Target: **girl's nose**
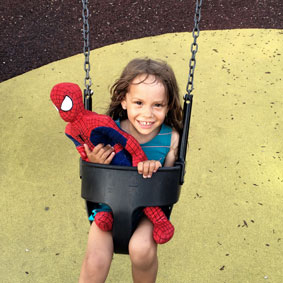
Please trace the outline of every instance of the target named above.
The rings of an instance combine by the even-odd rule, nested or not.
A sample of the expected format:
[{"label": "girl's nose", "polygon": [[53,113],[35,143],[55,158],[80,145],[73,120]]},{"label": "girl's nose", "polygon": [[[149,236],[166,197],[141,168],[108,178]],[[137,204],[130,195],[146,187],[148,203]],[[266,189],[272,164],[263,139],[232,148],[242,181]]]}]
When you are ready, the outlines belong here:
[{"label": "girl's nose", "polygon": [[152,111],[151,107],[144,107],[143,112],[144,117],[152,117],[153,115],[152,116]]}]

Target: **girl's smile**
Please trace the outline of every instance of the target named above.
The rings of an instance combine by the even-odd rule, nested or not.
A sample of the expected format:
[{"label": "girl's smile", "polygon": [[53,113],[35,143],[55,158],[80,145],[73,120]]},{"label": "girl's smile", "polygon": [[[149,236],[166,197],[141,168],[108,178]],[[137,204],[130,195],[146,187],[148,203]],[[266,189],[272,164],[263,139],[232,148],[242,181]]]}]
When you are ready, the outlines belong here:
[{"label": "girl's smile", "polygon": [[123,109],[127,110],[128,120],[121,121],[121,126],[129,133],[135,137],[140,143],[146,143],[156,136],[159,132],[168,111],[168,101],[164,85],[153,75],[138,75],[132,82],[127,93],[125,99],[121,103]]},{"label": "girl's smile", "polygon": [[153,124],[154,122],[139,121],[138,121],[141,126],[141,127],[146,128],[150,128]]}]

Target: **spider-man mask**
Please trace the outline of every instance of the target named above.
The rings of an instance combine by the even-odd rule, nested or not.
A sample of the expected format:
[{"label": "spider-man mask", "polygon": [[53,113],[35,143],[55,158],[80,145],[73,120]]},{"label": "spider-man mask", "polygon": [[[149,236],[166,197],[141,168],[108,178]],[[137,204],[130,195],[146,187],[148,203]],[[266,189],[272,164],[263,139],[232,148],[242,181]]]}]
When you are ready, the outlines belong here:
[{"label": "spider-man mask", "polygon": [[78,85],[71,83],[61,83],[56,85],[55,85],[51,91],[50,97],[55,106],[59,112],[60,115],[63,120],[67,122],[73,122],[75,121],[78,114],[84,110],[84,108],[82,100],[82,94],[81,90]]}]

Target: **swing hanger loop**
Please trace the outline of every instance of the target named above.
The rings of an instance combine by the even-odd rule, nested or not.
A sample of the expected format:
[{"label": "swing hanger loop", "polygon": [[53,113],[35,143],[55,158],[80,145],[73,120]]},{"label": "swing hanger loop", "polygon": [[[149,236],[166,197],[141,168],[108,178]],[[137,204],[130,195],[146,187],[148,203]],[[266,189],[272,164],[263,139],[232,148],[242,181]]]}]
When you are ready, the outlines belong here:
[{"label": "swing hanger loop", "polygon": [[93,93],[91,89],[90,88],[92,85],[92,81],[90,77],[90,64],[89,59],[90,55],[89,36],[89,26],[88,19],[89,15],[88,4],[88,0],[82,0],[83,8],[82,14],[83,20],[83,35],[84,45],[83,50],[85,58],[84,67],[85,72],[86,74],[84,82],[85,88],[86,88],[85,93],[86,96],[91,97]]},{"label": "swing hanger loop", "polygon": [[194,27],[192,33],[193,39],[194,39],[192,44],[191,45],[191,58],[189,62],[189,70],[188,81],[186,89],[187,93],[184,95],[184,99],[186,102],[191,101],[192,92],[194,88],[193,82],[194,80],[194,73],[196,65],[196,53],[198,52],[198,48],[197,39],[199,36],[200,31],[199,28],[199,23],[201,19],[201,10],[202,0],[196,0],[196,8],[194,18]]}]

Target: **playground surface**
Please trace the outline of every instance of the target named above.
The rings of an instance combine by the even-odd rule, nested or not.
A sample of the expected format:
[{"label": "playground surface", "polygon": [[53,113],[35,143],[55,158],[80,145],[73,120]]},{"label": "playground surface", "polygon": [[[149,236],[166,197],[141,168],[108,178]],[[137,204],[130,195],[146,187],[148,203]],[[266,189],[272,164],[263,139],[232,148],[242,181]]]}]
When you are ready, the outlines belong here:
[{"label": "playground surface", "polygon": [[[210,21],[208,11],[213,11],[212,1],[205,1],[209,4],[203,12],[204,27],[198,40],[199,44],[195,82],[194,100],[187,160],[187,173],[179,201],[174,208],[171,219],[176,229],[173,239],[168,243],[159,247],[159,264],[158,283],[213,283],[264,282],[281,283],[283,279],[282,265],[283,261],[283,166],[282,162],[283,140],[282,54],[283,38],[282,16],[276,8],[283,8],[279,1],[270,1],[262,13],[271,12],[263,27],[256,13],[258,26],[218,27],[212,28],[213,19],[225,13],[215,14]],[[60,119],[49,98],[50,89],[58,82],[69,81],[79,84],[82,89],[84,75],[83,64],[84,56],[76,46],[81,46],[80,35],[74,37],[74,54],[61,53],[59,58],[46,56],[37,49],[39,58],[22,56],[16,46],[13,69],[18,74],[2,72],[0,87],[1,127],[0,160],[0,187],[2,195],[0,199],[1,226],[0,239],[0,282],[11,283],[19,282],[58,283],[77,282],[86,245],[89,225],[86,215],[85,204],[80,195],[80,184],[77,152],[70,141],[64,135],[65,123]],[[141,33],[120,42],[108,42],[91,51],[91,75],[93,79],[94,109],[99,113],[104,113],[109,102],[109,87],[119,75],[124,65],[132,58],[148,56],[165,60],[173,67],[182,93],[185,89],[190,55],[191,33],[180,29],[176,25],[174,30],[149,35]],[[115,255],[107,282],[124,283],[132,282],[128,255]],[[58,1],[52,1],[48,9],[42,5],[34,6],[32,11],[51,11],[60,6]],[[62,7],[75,12],[68,18],[77,21],[78,6],[72,10],[63,2]],[[231,1],[236,11],[243,9],[245,1]],[[69,36],[58,43],[72,47]],[[216,1],[219,5],[217,11],[227,11],[220,8],[225,1]],[[41,39],[48,47],[53,40]],[[164,8],[166,1],[154,1]],[[36,32],[33,44],[39,44]],[[179,1],[177,6],[180,10],[184,1]],[[257,1],[259,6],[268,1]],[[53,28],[54,39],[58,31]],[[10,3],[7,11],[13,10]],[[122,1],[110,1],[117,4]]]},{"label": "playground surface", "polygon": [[[0,61],[0,82],[52,62],[81,53],[83,49],[82,34],[82,1],[72,1],[72,5],[67,1],[61,0],[41,1],[31,0],[27,1],[15,0],[0,3],[1,15],[1,38],[0,53],[3,60]],[[145,37],[178,32],[191,32],[194,24],[195,0],[182,0],[175,1],[159,0],[155,1],[147,0],[139,0],[135,1],[127,0],[107,0],[103,1],[93,0],[89,2],[90,46],[94,49],[116,43]],[[279,0],[253,0],[249,1],[237,0],[226,1],[222,0],[203,0],[201,16],[201,30],[219,30],[252,28],[275,29],[283,29],[283,2]]]}]

